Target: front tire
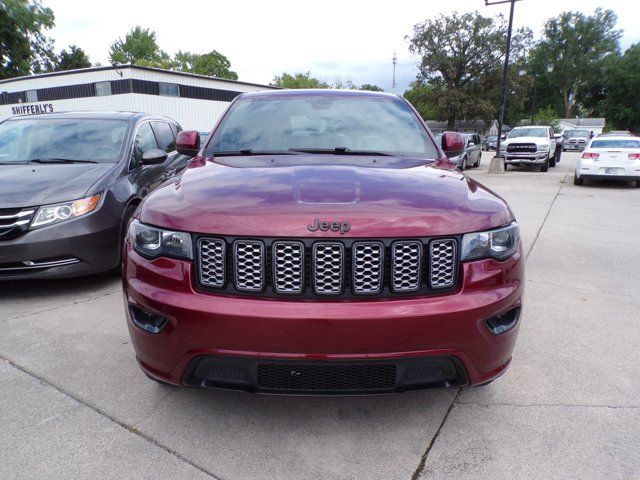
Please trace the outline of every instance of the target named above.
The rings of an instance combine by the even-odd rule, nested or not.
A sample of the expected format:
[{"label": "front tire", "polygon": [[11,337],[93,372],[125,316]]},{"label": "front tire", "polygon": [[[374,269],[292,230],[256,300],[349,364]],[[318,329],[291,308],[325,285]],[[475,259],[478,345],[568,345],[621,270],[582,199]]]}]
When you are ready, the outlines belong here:
[{"label": "front tire", "polygon": [[467,158],[466,156],[462,159],[461,163],[460,170],[463,171],[467,168]]},{"label": "front tire", "polygon": [[545,162],[540,168],[540,172],[547,172],[549,167],[549,161],[548,157],[545,161]]}]

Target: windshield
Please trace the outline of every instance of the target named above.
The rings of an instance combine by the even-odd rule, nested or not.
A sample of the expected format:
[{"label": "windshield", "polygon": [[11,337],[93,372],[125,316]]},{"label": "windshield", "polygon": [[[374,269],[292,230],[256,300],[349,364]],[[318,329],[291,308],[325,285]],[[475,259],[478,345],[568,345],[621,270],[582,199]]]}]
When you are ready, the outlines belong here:
[{"label": "windshield", "polygon": [[49,159],[60,159],[74,161],[90,161],[102,163],[114,163],[119,159],[128,122],[121,120],[75,119],[41,119],[20,119],[6,121],[0,124],[0,163],[22,163],[34,160]]},{"label": "windshield", "polygon": [[601,140],[594,140],[592,143],[590,148],[602,148],[604,149],[611,148],[640,149],[640,139],[603,139]]},{"label": "windshield", "polygon": [[487,136],[487,138],[486,138],[488,142],[496,141],[497,140],[497,136],[490,135],[492,136]]},{"label": "windshield", "polygon": [[244,151],[261,152],[289,152],[293,150],[325,150],[338,153],[361,152],[376,152],[393,155],[426,158],[437,158],[437,149],[412,110],[404,101],[391,97],[319,95],[300,94],[277,97],[247,98],[235,102],[213,135],[204,154],[210,156],[220,152]]},{"label": "windshield", "polygon": [[513,129],[509,135],[509,138],[530,137],[536,137],[547,138],[547,129],[543,128],[537,128],[533,127],[531,128],[523,128]]},{"label": "windshield", "polygon": [[589,131],[585,130],[572,130],[570,131],[569,131],[565,134],[566,138],[582,137],[583,138],[589,137]]}]

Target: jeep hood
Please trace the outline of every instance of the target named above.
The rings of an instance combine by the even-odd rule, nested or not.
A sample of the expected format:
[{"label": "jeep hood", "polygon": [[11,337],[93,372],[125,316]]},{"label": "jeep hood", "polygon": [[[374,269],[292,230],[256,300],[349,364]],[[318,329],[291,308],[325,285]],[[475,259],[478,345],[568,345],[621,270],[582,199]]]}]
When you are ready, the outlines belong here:
[{"label": "jeep hood", "polygon": [[84,197],[91,186],[114,167],[114,163],[102,164],[27,164],[22,163],[13,165],[0,165],[0,208],[17,208],[37,206],[74,200]]},{"label": "jeep hood", "polygon": [[306,228],[316,220],[350,222],[349,237],[407,237],[457,234],[488,229],[504,225],[513,220],[513,215],[503,200],[485,187],[463,175],[448,162],[382,157],[293,156],[229,157],[215,160],[199,158],[193,160],[183,174],[152,193],[143,204],[138,216],[142,222],[166,228],[190,232],[234,236],[315,237],[340,237],[340,232],[326,231],[311,232]]}]

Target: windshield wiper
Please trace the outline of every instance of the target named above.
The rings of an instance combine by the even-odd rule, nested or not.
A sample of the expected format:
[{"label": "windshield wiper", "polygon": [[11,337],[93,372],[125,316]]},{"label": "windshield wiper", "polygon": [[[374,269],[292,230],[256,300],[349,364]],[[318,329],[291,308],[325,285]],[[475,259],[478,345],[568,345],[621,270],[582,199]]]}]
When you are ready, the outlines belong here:
[{"label": "windshield wiper", "polygon": [[81,163],[100,163],[95,161],[89,160],[79,160],[60,158],[38,158],[29,160],[30,163],[53,164],[57,164],[62,163],[60,164]]},{"label": "windshield wiper", "polygon": [[309,153],[329,154],[338,155],[351,155],[374,156],[394,156],[393,154],[389,153],[375,151],[363,150],[353,150],[346,147],[336,147],[332,149],[330,148],[293,148],[289,149],[290,152]]},{"label": "windshield wiper", "polygon": [[241,149],[243,150],[227,151],[215,151],[210,154],[215,157],[232,156],[249,156],[272,155],[292,155],[296,153],[292,151],[261,151],[249,149]]}]

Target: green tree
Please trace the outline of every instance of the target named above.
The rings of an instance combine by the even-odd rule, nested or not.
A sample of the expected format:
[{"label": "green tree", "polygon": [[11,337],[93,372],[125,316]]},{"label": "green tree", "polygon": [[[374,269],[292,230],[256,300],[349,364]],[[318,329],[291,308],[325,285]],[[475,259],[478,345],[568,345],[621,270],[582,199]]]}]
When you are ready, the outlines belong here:
[{"label": "green tree", "polygon": [[640,131],[640,44],[635,44],[625,51],[623,56],[611,56],[606,63],[604,70],[603,82],[604,86],[602,98],[598,105],[600,114],[606,118],[607,124],[615,129],[622,129],[636,132]]},{"label": "green tree", "polygon": [[417,80],[410,84],[409,90],[405,91],[403,95],[416,109],[423,119],[428,120],[441,120],[437,106],[437,97],[434,93],[434,87]]},{"label": "green tree", "polygon": [[[412,37],[408,37],[411,52],[420,56],[418,84],[431,86],[431,90],[422,92],[431,95],[439,116],[447,120],[448,128],[453,129],[457,118],[494,118],[497,113],[500,94],[502,66],[506,44],[507,21],[501,16],[494,18],[484,17],[477,12],[460,14],[456,12],[449,16],[442,15],[415,25]],[[523,80],[518,78],[517,71],[524,62],[532,41],[532,33],[529,28],[515,30],[512,40],[511,51],[510,89],[515,91],[522,89]]]},{"label": "green tree", "polygon": [[279,86],[284,88],[295,89],[322,88],[330,88],[330,85],[322,81],[311,76],[311,74],[308,70],[306,73],[300,73],[290,74],[285,72],[280,75],[274,77],[271,83],[274,86]]},{"label": "green tree", "polygon": [[175,55],[173,61],[173,69],[180,71],[234,80],[238,79],[237,73],[229,69],[231,65],[227,57],[215,50],[205,54],[195,54],[188,52],[178,51]]},{"label": "green tree", "polygon": [[68,70],[91,67],[91,63],[87,55],[82,48],[70,44],[68,51],[63,49],[57,57],[54,69],[56,71],[61,71]]},{"label": "green tree", "polygon": [[109,52],[109,59],[112,64],[132,64],[162,68],[167,69],[171,67],[171,60],[168,54],[160,49],[156,39],[156,32],[137,26],[126,35],[124,40],[118,39],[111,44]]},{"label": "green tree", "polygon": [[[613,11],[598,8],[593,15],[587,16],[579,12],[564,12],[558,16],[547,21],[544,28],[542,38],[531,53],[530,64],[533,71],[540,79],[538,83],[538,96],[540,105],[549,106],[566,118],[573,117],[582,104],[589,103],[589,98],[594,94],[589,87],[601,76],[605,58],[610,55],[617,55],[619,51],[618,42],[622,32],[615,29],[617,18]],[[550,63],[554,65],[552,73],[546,73],[546,66]]]},{"label": "green tree", "polygon": [[373,91],[383,92],[385,90],[377,85],[365,83],[361,85],[358,89],[360,90]]},{"label": "green tree", "polygon": [[50,67],[54,57],[52,40],[45,36],[45,31],[54,26],[54,15],[51,9],[43,7],[38,0],[3,0],[0,4],[0,79],[27,75],[33,72],[39,72]]}]

